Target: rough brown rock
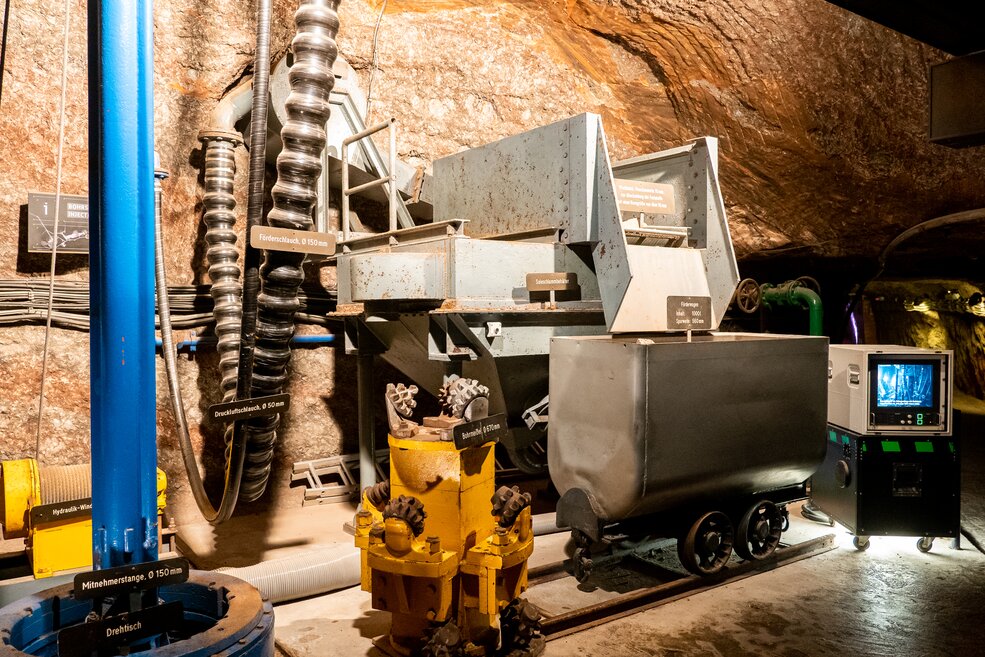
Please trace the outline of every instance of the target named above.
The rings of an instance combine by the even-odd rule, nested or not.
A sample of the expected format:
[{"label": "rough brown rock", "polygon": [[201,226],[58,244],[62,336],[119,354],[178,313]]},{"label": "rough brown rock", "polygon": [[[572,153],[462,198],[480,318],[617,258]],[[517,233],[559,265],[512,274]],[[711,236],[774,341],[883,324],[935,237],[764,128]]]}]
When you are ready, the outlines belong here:
[{"label": "rough brown rock", "polygon": [[[373,115],[398,117],[400,154],[420,163],[586,110],[602,113],[615,158],[671,146],[694,135],[711,134],[722,138],[722,183],[739,254],[798,248],[824,255],[872,254],[898,229],[936,215],[984,204],[980,150],[955,152],[925,143],[926,66],[943,55],[817,0],[714,0],[684,3],[673,0],[437,0],[430,2],[391,0],[381,28]],[[155,97],[157,146],[171,177],[165,184],[166,265],[172,284],[205,282],[198,133],[218,99],[250,69],[253,47],[253,3],[246,0],[176,0],[155,3]],[[0,278],[47,275],[48,258],[19,253],[28,190],[54,190],[62,5],[29,0],[12,1],[0,123]],[[278,454],[275,493],[286,491],[286,467],[294,460],[332,454],[345,441],[351,451],[354,428],[353,363],[323,349],[297,352],[292,365],[295,400]],[[54,330],[43,458],[54,463],[83,458],[89,437],[84,382],[88,357],[85,334]],[[0,458],[32,454],[42,333],[37,327],[0,328]],[[84,193],[86,188],[85,2],[74,2],[63,192]],[[210,473],[220,468],[221,434],[200,421],[205,406],[217,398],[217,370],[213,357],[203,354],[180,365],[193,433]],[[379,0],[343,0],[339,41],[342,54],[367,78]],[[159,423],[162,462],[179,492],[184,485],[160,370]],[[274,0],[272,52],[285,52],[292,32],[293,0]],[[86,258],[63,257],[58,270],[61,276],[86,279]],[[238,200],[243,211],[247,152],[239,148]]]},{"label": "rough brown rock", "polygon": [[[743,0],[683,3],[672,0],[600,0],[463,2],[390,1],[380,34],[379,69],[374,83],[375,115],[399,117],[403,152],[427,160],[583,111],[597,111],[604,117],[612,154],[624,157],[667,147],[699,134],[721,137],[722,183],[739,257],[758,251],[794,248],[829,256],[872,254],[902,228],[941,214],[980,206],[985,200],[979,149],[956,151],[926,143],[927,65],[942,60],[943,54],[823,2]],[[344,2],[343,52],[358,67],[367,67],[377,6]]]},{"label": "rough brown rock", "polygon": [[[964,310],[949,309],[941,300],[948,294],[956,294],[965,300],[976,293],[981,294],[981,287],[964,281],[950,280],[923,280],[919,281],[880,281],[869,286],[866,295],[875,320],[876,335],[868,338],[875,343],[908,345],[934,349],[954,350],[954,385],[958,390],[981,399],[985,397],[985,318]],[[907,310],[905,305],[928,299],[928,310]]]}]

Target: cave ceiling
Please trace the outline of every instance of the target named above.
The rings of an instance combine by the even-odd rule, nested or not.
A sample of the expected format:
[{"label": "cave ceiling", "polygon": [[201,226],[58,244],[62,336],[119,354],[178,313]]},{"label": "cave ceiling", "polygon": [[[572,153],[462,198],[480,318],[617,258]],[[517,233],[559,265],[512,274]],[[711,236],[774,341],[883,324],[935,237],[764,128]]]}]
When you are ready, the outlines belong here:
[{"label": "cave ceiling", "polygon": [[[758,0],[679,2],[675,0],[596,0],[477,2],[391,0],[385,21],[411,27],[415,40],[433,44],[430,49],[390,42],[381,55],[381,79],[390,76],[389,93],[435,94],[445,108],[458,108],[457,94],[490,101],[501,124],[485,131],[448,124],[445,142],[417,149],[431,158],[445,154],[460,132],[475,146],[477,133],[518,133],[526,116],[577,107],[602,114],[616,158],[667,148],[697,135],[714,135],[721,139],[721,182],[739,257],[872,257],[900,231],[932,217],[985,206],[985,170],[980,149],[954,150],[927,142],[927,67],[949,58],[945,53],[820,0],[781,2]],[[937,264],[949,263],[951,242],[929,233],[920,241],[923,250],[945,255]],[[396,115],[415,125],[414,109],[393,98]],[[429,66],[443,82],[439,89],[424,72]],[[484,118],[471,111],[468,122]]]},{"label": "cave ceiling", "polygon": [[[721,183],[739,258],[872,258],[899,232],[932,217],[985,206],[985,162],[981,148],[951,149],[927,142],[927,69],[950,55],[822,0],[390,0],[380,28],[373,91],[373,117],[397,117],[400,156],[425,167],[437,158],[586,111],[603,116],[613,158],[621,159],[674,146],[694,136],[711,135],[720,138]],[[203,282],[199,129],[208,128],[208,117],[221,95],[251,70],[254,39],[253,2],[246,0],[176,0],[155,5],[155,115],[157,147],[171,175],[165,212],[168,267],[177,282]],[[5,62],[0,151],[0,212],[17,220],[28,190],[53,190],[57,133],[59,15],[38,0],[13,4]],[[85,23],[80,12],[73,22],[63,191],[86,193]],[[339,49],[366,85],[373,60],[373,34],[383,0],[342,0]],[[985,247],[980,229],[924,234],[909,260],[943,266],[976,257]],[[273,0],[272,53],[288,51],[296,0]],[[45,274],[45,262],[27,268],[17,257],[0,261],[0,276]],[[17,253],[18,230],[0,233],[0,250]],[[237,194],[242,201],[246,155],[240,149]],[[85,261],[72,265],[71,275],[85,277]]]}]

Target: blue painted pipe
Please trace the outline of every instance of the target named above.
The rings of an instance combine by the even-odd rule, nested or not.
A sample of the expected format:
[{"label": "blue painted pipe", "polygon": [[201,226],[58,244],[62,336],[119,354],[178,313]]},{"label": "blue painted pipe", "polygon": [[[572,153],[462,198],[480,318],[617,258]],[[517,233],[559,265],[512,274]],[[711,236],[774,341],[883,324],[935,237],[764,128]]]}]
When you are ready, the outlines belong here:
[{"label": "blue painted pipe", "polygon": [[[319,334],[317,335],[295,335],[291,340],[291,344],[296,345],[305,345],[318,346],[328,344],[332,344],[337,340],[334,334]],[[175,344],[175,350],[179,352],[183,351],[196,352],[198,348],[211,347],[215,347],[217,343],[216,337],[206,337],[182,341]],[[158,349],[162,348],[162,340],[159,338],[155,338],[155,345]]]},{"label": "blue painted pipe", "polygon": [[91,333],[90,338],[90,382],[94,568],[104,568],[155,560],[158,554],[156,499],[156,399],[154,329],[154,185],[152,0],[93,0],[88,3],[89,107],[90,268]]}]

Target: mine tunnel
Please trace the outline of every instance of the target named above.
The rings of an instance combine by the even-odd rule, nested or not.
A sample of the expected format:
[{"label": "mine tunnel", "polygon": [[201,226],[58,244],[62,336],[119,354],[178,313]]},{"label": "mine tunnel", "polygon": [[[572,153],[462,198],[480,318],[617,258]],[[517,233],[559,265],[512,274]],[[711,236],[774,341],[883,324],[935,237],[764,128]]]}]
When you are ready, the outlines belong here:
[{"label": "mine tunnel", "polygon": [[343,0],[5,1],[0,34],[0,612],[0,656],[80,657],[128,655],[514,657],[581,655],[978,655],[976,628],[985,573],[985,164],[985,40],[977,9],[964,2],[837,0]]}]

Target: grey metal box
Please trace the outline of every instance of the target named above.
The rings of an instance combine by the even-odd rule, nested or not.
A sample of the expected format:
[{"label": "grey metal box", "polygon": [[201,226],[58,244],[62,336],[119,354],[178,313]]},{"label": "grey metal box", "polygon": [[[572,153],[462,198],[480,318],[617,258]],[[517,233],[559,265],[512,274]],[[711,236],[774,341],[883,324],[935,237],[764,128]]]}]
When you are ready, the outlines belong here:
[{"label": "grey metal box", "polygon": [[985,51],[948,61],[930,68],[930,141],[952,147],[965,147],[985,144]]},{"label": "grey metal box", "polygon": [[439,220],[468,219],[466,233],[471,237],[487,237],[555,227],[567,231],[567,242],[574,243],[597,240],[597,224],[592,216],[596,206],[596,162],[601,129],[599,116],[592,114],[582,114],[543,127],[439,159],[434,162],[434,216]]},{"label": "grey metal box", "polygon": [[[951,431],[952,402],[951,397],[951,382],[953,378],[953,352],[895,345],[831,345],[829,355],[828,384],[828,421],[832,424],[859,434],[876,433],[929,433],[949,435]],[[916,417],[908,418],[905,409],[899,412],[900,417],[891,422],[880,417],[872,402],[873,368],[878,361],[886,362],[892,360],[900,362],[937,362],[939,375],[937,401],[933,411],[940,421],[919,424]]]}]

